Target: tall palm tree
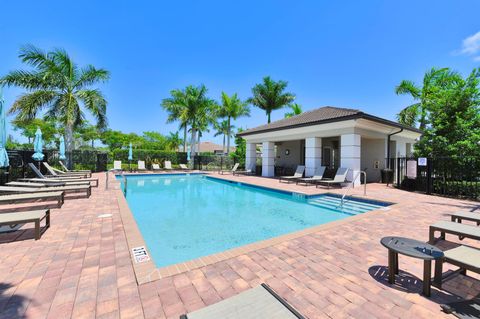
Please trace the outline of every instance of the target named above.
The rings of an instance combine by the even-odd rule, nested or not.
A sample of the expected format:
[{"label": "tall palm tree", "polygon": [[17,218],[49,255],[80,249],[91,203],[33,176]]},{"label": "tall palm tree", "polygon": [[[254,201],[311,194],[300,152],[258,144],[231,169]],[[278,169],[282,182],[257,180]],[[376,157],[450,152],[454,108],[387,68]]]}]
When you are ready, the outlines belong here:
[{"label": "tall palm tree", "polygon": [[161,106],[168,112],[167,123],[171,123],[176,121],[180,122],[179,128],[183,130],[183,151],[187,153],[187,142],[188,120],[186,117],[186,113],[187,103],[184,93],[180,90],[172,90],[170,93],[171,97],[162,100]]},{"label": "tall palm tree", "polygon": [[250,116],[250,109],[247,102],[244,102],[239,99],[236,93],[229,97],[225,92],[222,92],[221,99],[221,104],[219,114],[220,117],[227,117],[227,126],[229,127],[227,131],[227,154],[231,153],[230,152],[230,139],[232,130],[231,119],[235,120],[240,117],[245,116]]},{"label": "tall palm tree", "polygon": [[217,132],[213,135],[216,137],[218,136],[223,135],[223,147],[222,149],[224,154],[228,153],[228,149],[229,145],[227,147],[227,151],[225,151],[226,137],[231,135],[232,132],[235,127],[234,125],[229,124],[228,120],[224,120],[220,122],[215,124],[214,126]]},{"label": "tall palm tree", "polygon": [[418,102],[408,106],[398,113],[397,116],[398,121],[402,124],[414,127],[418,121],[419,127],[422,131],[426,127],[427,109],[432,100],[432,97],[436,92],[435,86],[446,76],[452,73],[448,68],[439,69],[433,68],[425,74],[423,80],[423,85],[422,87],[416,84],[412,81],[406,80],[401,81],[399,85],[395,89],[395,93],[398,95],[410,95],[414,100]]},{"label": "tall palm tree", "polygon": [[[106,82],[109,78],[109,72],[104,69],[98,69],[91,65],[80,68],[74,63],[65,50],[59,49],[47,52],[28,44],[20,49],[19,58],[26,64],[32,67],[32,70],[20,70],[12,71],[0,79],[0,85],[24,87],[27,91],[14,102],[9,112],[16,115],[16,120],[30,120],[35,118],[40,111],[45,110],[46,118],[55,120],[65,127],[65,134],[66,150],[70,154],[74,147],[74,130],[85,122],[84,110],[88,111],[95,117],[98,129],[104,129],[107,125],[106,108],[107,102],[100,90],[91,87],[100,82]],[[68,156],[68,164],[71,168],[72,162],[71,156]]]},{"label": "tall palm tree", "polygon": [[296,103],[292,103],[287,106],[291,109],[291,112],[288,112],[284,114],[285,118],[289,118],[293,116],[301,114],[303,112],[302,107],[300,104]]},{"label": "tall palm tree", "polygon": [[248,102],[262,109],[266,112],[268,119],[268,123],[272,122],[271,121],[271,111],[279,109],[287,105],[293,101],[296,97],[292,93],[284,92],[289,82],[283,81],[277,81],[272,80],[269,76],[263,78],[263,83],[255,85],[252,89],[253,97],[249,98]]},{"label": "tall palm tree", "polygon": [[203,85],[196,87],[191,85],[183,89],[175,89],[170,92],[171,97],[162,101],[162,105],[178,119],[186,125],[190,126],[191,138],[191,159],[196,153],[195,149],[196,143],[195,143],[198,131],[205,130],[208,123],[212,123],[216,119],[217,113],[217,106],[214,100],[207,97],[207,88]]}]

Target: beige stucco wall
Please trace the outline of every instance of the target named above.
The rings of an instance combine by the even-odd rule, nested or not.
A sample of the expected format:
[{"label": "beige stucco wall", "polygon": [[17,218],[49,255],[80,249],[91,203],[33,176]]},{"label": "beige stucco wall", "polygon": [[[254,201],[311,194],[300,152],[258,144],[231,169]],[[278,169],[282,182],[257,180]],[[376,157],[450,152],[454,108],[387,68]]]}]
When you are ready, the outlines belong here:
[{"label": "beige stucco wall", "polygon": [[[367,182],[379,182],[381,178],[381,169],[385,168],[385,143],[385,139],[373,139],[361,138],[361,169],[365,171],[367,175]],[[375,161],[379,162],[378,168],[374,168]]]},{"label": "beige stucco wall", "polygon": [[[294,141],[287,141],[279,143],[276,143],[276,155],[275,164],[279,166],[289,167],[293,167],[300,164],[302,157],[301,153],[303,152],[302,145],[302,140],[296,140]],[[289,155],[285,155],[285,150],[289,148],[290,152]]]}]

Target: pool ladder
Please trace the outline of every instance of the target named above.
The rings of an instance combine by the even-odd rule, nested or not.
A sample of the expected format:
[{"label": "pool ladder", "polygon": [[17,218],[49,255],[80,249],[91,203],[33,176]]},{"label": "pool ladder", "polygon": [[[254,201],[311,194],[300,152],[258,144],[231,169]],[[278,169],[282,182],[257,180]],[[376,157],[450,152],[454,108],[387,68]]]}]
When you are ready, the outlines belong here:
[{"label": "pool ladder", "polygon": [[[125,175],[123,174],[123,170],[122,172],[121,170],[119,175],[121,175],[123,179],[123,186],[124,184],[123,191],[124,195],[126,198],[127,192],[127,179]],[[115,172],[118,170],[112,169],[107,171],[106,172],[106,182],[105,189],[108,189],[109,179],[109,173],[111,172]]]},{"label": "pool ladder", "polygon": [[365,171],[359,171],[354,177],[352,181],[350,182],[341,198],[341,200],[339,206],[336,208],[343,208],[345,201],[346,203],[345,198],[349,190],[354,187],[354,184],[357,179],[362,175],[364,176],[364,196],[366,196],[366,187],[367,183],[366,182],[367,178],[366,173]]}]

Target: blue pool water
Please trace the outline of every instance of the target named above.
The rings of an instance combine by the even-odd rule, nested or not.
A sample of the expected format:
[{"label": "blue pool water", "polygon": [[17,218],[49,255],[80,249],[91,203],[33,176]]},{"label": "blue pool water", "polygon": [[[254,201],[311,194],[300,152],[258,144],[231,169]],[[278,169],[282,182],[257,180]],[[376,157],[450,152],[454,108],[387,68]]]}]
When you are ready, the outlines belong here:
[{"label": "blue pool water", "polygon": [[290,193],[285,193],[223,181],[201,175],[138,175],[127,177],[127,202],[140,229],[157,267],[161,267],[189,260],[203,256],[321,224],[323,224],[382,207],[387,205],[381,203],[363,202],[350,200],[345,203],[343,212],[337,209],[340,201],[338,197],[325,195],[309,198],[294,196]]}]

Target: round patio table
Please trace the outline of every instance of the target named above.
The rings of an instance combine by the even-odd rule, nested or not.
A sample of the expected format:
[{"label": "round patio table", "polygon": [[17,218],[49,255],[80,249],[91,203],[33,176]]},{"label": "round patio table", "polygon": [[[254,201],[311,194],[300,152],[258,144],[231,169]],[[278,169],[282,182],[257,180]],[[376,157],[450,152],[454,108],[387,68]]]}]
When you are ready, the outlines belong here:
[{"label": "round patio table", "polygon": [[430,296],[431,276],[431,267],[432,261],[441,262],[440,259],[444,256],[443,251],[436,247],[427,243],[409,238],[389,236],[381,239],[381,244],[388,249],[388,260],[389,278],[388,280],[390,284],[395,284],[395,274],[398,274],[398,254],[408,256],[413,258],[422,259],[424,262],[423,285],[423,294],[428,297]]}]

